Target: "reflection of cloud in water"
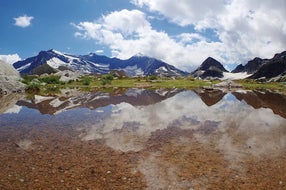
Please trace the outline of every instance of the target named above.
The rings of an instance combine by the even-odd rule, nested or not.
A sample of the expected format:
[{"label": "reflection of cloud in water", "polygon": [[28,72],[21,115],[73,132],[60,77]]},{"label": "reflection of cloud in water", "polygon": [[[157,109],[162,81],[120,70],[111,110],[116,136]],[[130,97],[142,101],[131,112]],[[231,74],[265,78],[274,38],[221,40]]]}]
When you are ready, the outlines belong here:
[{"label": "reflection of cloud in water", "polygon": [[165,166],[168,164],[163,162],[162,161],[159,153],[152,153],[151,155],[141,161],[138,167],[138,168],[142,174],[143,173],[147,182],[147,189],[190,189],[191,185],[190,182],[189,182],[185,180],[181,180],[177,175],[175,170],[171,165]]},{"label": "reflection of cloud in water", "polygon": [[241,122],[237,132],[247,136],[246,146],[251,147],[251,153],[255,155],[266,154],[273,155],[282,151],[286,148],[286,144],[284,139],[286,139],[285,119],[284,119],[277,115],[273,114],[272,110],[263,108],[263,109],[254,110],[247,115]]},{"label": "reflection of cloud in water", "polygon": [[[235,99],[234,95],[229,94],[216,104],[210,107],[206,106],[199,97],[193,91],[185,91],[175,96],[153,105],[135,107],[127,103],[123,103],[116,105],[112,105],[112,114],[99,122],[87,128],[81,136],[83,140],[105,139],[108,146],[116,150],[125,151],[139,151],[143,149],[152,132],[174,126],[183,129],[187,129],[194,130],[194,135],[198,141],[205,143],[212,139],[209,133],[201,133],[202,128],[207,125],[208,128],[213,128],[212,133],[220,136],[215,140],[218,148],[225,152],[227,158],[232,159],[235,157],[238,159],[247,151],[254,155],[265,154],[270,153],[274,146],[276,152],[282,151],[285,147],[285,125],[285,119],[273,113],[270,109],[255,109],[248,105],[243,101],[241,102]],[[129,127],[126,128],[126,122],[129,122]],[[135,124],[134,129],[132,129],[132,124]],[[271,143],[264,143],[271,140]]]},{"label": "reflection of cloud in water", "polygon": [[22,108],[22,106],[14,105],[14,106],[10,108],[3,113],[7,113],[5,114],[9,113],[15,113],[16,114],[20,112]]}]

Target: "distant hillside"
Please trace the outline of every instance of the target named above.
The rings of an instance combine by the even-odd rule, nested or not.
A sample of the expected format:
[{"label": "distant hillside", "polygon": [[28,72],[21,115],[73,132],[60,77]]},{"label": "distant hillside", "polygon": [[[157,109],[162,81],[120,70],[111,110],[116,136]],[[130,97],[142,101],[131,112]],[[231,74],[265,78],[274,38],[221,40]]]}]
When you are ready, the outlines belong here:
[{"label": "distant hillside", "polygon": [[86,74],[104,74],[108,73],[113,70],[120,70],[125,72],[129,76],[146,76],[151,75],[172,77],[173,76],[184,76],[188,74],[188,73],[180,70],[171,65],[157,59],[145,56],[134,56],[127,60],[122,60],[115,58],[110,58],[105,56],[97,55],[93,53],[86,55],[71,55],[62,53],[55,50],[50,50],[48,51],[41,51],[37,56],[31,57],[25,60],[14,63],[13,66],[22,74],[35,74],[54,73],[63,70],[67,70],[80,71]]}]

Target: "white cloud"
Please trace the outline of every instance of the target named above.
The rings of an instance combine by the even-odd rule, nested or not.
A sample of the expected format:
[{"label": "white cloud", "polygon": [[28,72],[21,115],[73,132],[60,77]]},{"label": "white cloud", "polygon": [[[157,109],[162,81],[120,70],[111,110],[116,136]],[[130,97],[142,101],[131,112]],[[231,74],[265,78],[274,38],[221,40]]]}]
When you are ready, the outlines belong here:
[{"label": "white cloud", "polygon": [[[144,13],[138,10],[124,10],[113,12],[101,18],[94,22],[82,22],[78,24],[71,24],[79,30],[75,34],[75,36],[87,39],[93,39],[105,45],[108,45],[112,51],[113,56],[126,59],[138,53],[151,56],[165,61],[183,69],[187,69],[195,65],[197,66],[201,59],[197,60],[191,56],[189,50],[193,47],[189,47],[185,44],[195,40],[202,42],[203,37],[197,34],[182,34],[179,36],[172,38],[166,32],[154,30]],[[180,42],[175,41],[179,39]]]},{"label": "white cloud", "polygon": [[34,17],[25,15],[21,16],[20,16],[16,18],[14,18],[15,22],[15,25],[23,28],[30,26],[31,24],[32,19],[34,19]]},{"label": "white cloud", "polygon": [[[168,0],[159,0],[155,1],[151,0],[131,0],[131,2],[140,7],[146,6],[150,11],[157,12],[164,16],[171,21],[181,26],[192,25],[199,31],[206,29],[212,29],[216,31],[221,42],[222,43],[217,45],[223,45],[223,50],[216,49],[218,56],[225,59],[220,59],[226,63],[242,63],[256,56],[259,56],[263,58],[271,57],[275,54],[286,49],[286,25],[285,21],[286,13],[286,1],[282,0],[273,1],[269,0],[259,1],[261,0],[254,0],[250,1],[246,0],[203,0],[199,1],[193,0],[180,0],[176,1]],[[209,48],[208,45],[204,48]]]},{"label": "white cloud", "polygon": [[[121,58],[128,58],[138,53],[142,53],[165,61],[181,69],[188,70],[192,70],[202,63],[209,55],[226,65],[245,63],[249,60],[257,56],[264,58],[270,58],[276,53],[286,50],[286,24],[284,20],[286,16],[286,2],[283,0],[278,0],[274,3],[269,0],[261,1],[255,0],[251,1],[243,0],[204,0],[200,1],[192,0],[180,0],[176,1],[168,0],[132,0],[130,1],[139,7],[145,6],[152,12],[159,15],[183,28],[187,26],[194,27],[195,31],[191,33],[182,32],[181,34],[173,35],[168,34],[167,31],[158,30],[152,26],[153,16],[138,10],[124,10],[112,12],[109,14],[105,15],[93,22],[82,22],[72,25],[78,29],[74,36],[89,39],[93,39],[102,44],[109,46],[114,56]],[[218,40],[214,41],[206,34],[206,30],[213,31],[217,36]]]},{"label": "white cloud", "polygon": [[18,54],[11,54],[7,55],[0,55],[0,60],[1,60],[7,63],[12,64],[20,60],[21,60],[21,59]]},{"label": "white cloud", "polygon": [[103,54],[104,52],[104,50],[96,50],[95,53],[99,54]]},{"label": "white cloud", "polygon": [[131,0],[131,2],[140,7],[147,6],[151,11],[158,12],[168,18],[173,22],[178,24],[184,26],[197,23],[199,21],[203,20],[207,17],[210,17],[217,14],[224,9],[224,5],[226,4],[226,0],[199,0],[201,1],[193,0],[179,0],[175,1],[169,0]]}]

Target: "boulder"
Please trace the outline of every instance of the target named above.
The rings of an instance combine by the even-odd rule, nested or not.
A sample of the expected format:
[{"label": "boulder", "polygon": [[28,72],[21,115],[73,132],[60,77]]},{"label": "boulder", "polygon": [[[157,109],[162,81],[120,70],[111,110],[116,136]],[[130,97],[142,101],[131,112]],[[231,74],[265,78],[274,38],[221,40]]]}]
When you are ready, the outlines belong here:
[{"label": "boulder", "polygon": [[0,69],[1,67],[0,74],[0,95],[5,95],[14,92],[23,92],[25,88],[25,86],[24,84],[20,82],[21,78],[21,77],[17,70],[11,65],[0,60]]},{"label": "boulder", "polygon": [[68,82],[74,80],[74,81],[82,77],[83,76],[85,75],[83,73],[79,71],[63,70],[64,71],[60,71],[56,73],[56,75],[61,76],[60,81],[63,82]]}]

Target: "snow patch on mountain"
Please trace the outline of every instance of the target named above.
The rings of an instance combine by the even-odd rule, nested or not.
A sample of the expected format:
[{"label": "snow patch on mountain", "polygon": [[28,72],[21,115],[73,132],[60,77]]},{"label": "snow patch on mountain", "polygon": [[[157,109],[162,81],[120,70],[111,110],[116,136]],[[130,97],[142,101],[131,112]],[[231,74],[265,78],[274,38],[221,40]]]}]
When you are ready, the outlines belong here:
[{"label": "snow patch on mountain", "polygon": [[233,80],[244,79],[250,76],[251,76],[251,74],[247,74],[247,72],[237,73],[235,73],[223,72],[223,76],[222,80]]},{"label": "snow patch on mountain", "polygon": [[163,66],[161,67],[157,69],[156,68],[156,72],[165,71],[163,72],[168,72],[168,69],[167,71],[166,67]]},{"label": "snow patch on mountain", "polygon": [[27,60],[18,61],[12,65],[22,74],[36,74],[40,75],[46,73],[54,73],[60,70],[68,70],[79,71],[85,74],[106,74],[114,70],[120,70],[125,72],[129,76],[159,75],[170,76],[186,76],[188,73],[180,70],[166,63],[156,59],[150,57],[144,56],[134,56],[127,60],[122,60],[115,58],[111,58],[104,56],[91,53],[87,55],[78,55],[80,56],[66,54],[55,50],[51,50],[47,51],[42,51],[36,56],[25,59]]},{"label": "snow patch on mountain", "polygon": [[26,69],[31,66],[32,63],[27,63],[29,64],[24,65],[16,70],[20,71],[18,72],[20,72]]},{"label": "snow patch on mountain", "polygon": [[58,58],[55,57],[47,61],[47,64],[52,67],[57,69],[61,66],[66,65],[68,64],[64,62]]}]

